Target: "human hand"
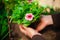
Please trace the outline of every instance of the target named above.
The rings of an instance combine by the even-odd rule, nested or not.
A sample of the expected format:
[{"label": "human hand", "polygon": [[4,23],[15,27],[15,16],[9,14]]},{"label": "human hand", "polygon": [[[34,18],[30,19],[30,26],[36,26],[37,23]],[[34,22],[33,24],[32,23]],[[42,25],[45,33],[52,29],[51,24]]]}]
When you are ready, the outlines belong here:
[{"label": "human hand", "polygon": [[47,25],[49,25],[53,24],[52,16],[50,15],[42,15],[41,21],[38,26],[37,25],[36,31],[40,31],[44,29]]},{"label": "human hand", "polygon": [[31,38],[35,35],[42,35],[40,33],[36,32],[37,31],[31,28],[23,27],[25,26],[21,25],[19,27],[20,31]]}]

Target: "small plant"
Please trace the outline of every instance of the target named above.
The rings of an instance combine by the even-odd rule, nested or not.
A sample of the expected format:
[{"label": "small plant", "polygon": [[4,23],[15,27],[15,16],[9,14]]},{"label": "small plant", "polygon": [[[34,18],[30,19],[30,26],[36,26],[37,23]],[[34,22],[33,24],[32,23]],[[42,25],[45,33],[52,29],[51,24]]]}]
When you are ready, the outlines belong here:
[{"label": "small plant", "polygon": [[23,24],[23,25],[27,26],[34,22],[40,18],[40,16],[44,10],[45,8],[39,5],[38,1],[36,0],[21,0],[23,1],[19,0],[5,0],[6,8],[10,9],[8,10],[12,12],[8,14],[11,14],[9,15],[10,21],[10,22],[19,24]]}]

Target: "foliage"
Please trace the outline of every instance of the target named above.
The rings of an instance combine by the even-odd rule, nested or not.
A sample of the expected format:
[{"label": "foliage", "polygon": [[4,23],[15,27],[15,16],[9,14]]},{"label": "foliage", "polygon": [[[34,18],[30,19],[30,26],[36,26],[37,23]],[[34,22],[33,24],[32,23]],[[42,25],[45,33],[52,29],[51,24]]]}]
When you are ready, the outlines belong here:
[{"label": "foliage", "polygon": [[[6,9],[8,9],[9,13],[10,22],[14,23],[23,24],[26,26],[27,26],[31,24],[33,22],[37,20],[40,16],[41,13],[42,15],[42,13],[45,8],[39,5],[37,0],[32,2],[33,1],[25,0],[20,1],[22,0],[6,0],[4,1],[5,3]],[[34,15],[34,19],[32,21],[28,21],[24,18],[27,13],[32,13]],[[27,24],[28,25],[26,25],[26,24]]]}]

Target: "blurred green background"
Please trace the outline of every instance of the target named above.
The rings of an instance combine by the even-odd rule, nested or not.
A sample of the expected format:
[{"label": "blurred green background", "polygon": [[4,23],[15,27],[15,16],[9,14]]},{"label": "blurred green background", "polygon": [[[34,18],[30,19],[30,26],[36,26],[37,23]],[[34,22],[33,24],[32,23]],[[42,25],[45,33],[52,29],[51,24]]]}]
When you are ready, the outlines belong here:
[{"label": "blurred green background", "polygon": [[1,1],[3,0],[0,0],[0,40],[7,40],[7,38],[6,38],[8,35],[8,25],[7,14],[5,10],[5,7],[3,2]]}]

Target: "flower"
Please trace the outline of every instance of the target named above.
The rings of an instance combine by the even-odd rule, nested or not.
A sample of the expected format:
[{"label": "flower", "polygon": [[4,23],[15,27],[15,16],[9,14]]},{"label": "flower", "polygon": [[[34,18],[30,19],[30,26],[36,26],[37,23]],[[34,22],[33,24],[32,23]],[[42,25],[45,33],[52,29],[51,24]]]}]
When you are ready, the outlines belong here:
[{"label": "flower", "polygon": [[28,13],[25,15],[25,19],[29,21],[33,20],[34,15],[32,13]]}]

